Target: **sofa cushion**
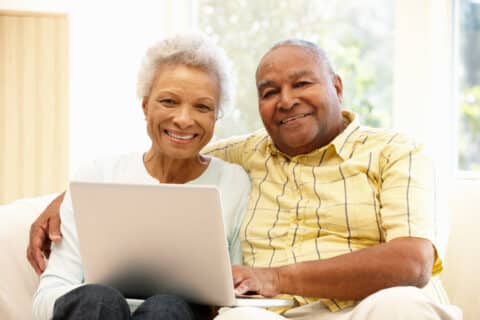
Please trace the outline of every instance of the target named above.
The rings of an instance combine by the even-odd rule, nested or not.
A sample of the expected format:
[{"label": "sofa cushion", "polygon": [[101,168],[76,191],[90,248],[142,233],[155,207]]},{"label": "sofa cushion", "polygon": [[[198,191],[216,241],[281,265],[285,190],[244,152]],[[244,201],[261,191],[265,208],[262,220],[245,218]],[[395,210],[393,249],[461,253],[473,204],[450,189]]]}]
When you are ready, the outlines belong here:
[{"label": "sofa cushion", "polygon": [[32,297],[38,285],[38,277],[33,269],[29,264],[26,258],[26,250],[28,242],[30,225],[56,195],[55,194],[45,196],[19,200],[9,204],[0,206],[0,253],[0,264],[1,268],[0,275],[0,319],[5,320],[15,319],[16,320],[31,319],[31,313]]},{"label": "sofa cushion", "polygon": [[480,209],[477,201],[480,199],[480,180],[459,180],[452,189],[451,200],[452,219],[451,220],[451,230],[445,262],[445,269],[441,275],[442,281],[449,296],[451,303],[456,305],[462,309],[466,320],[473,319],[478,319],[480,314],[480,280],[477,267],[480,262],[480,253],[477,236],[480,224]]}]

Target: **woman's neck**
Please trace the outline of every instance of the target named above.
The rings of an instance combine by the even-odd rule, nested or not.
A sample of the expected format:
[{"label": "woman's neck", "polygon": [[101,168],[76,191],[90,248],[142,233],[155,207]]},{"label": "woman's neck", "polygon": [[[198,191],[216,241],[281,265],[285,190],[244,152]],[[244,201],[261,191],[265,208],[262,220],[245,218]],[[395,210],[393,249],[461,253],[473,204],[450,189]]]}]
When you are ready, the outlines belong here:
[{"label": "woman's neck", "polygon": [[175,183],[182,184],[198,178],[208,167],[210,160],[202,155],[198,155],[192,158],[184,159],[174,159],[164,154],[159,153],[152,149],[151,149],[143,155],[143,161],[147,172],[161,183]]}]

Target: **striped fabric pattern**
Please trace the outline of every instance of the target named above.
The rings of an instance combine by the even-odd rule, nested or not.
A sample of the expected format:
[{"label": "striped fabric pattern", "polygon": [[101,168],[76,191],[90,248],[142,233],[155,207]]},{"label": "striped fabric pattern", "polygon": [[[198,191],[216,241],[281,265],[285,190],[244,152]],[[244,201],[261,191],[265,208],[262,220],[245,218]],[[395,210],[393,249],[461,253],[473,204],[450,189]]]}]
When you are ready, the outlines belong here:
[{"label": "striped fabric pattern", "polygon": [[[258,131],[248,136],[229,139],[207,147],[206,153],[240,164],[246,169],[252,182],[252,188],[248,210],[241,231],[242,250],[245,264],[256,267],[273,267],[305,261],[325,259],[368,247],[400,237],[410,236],[424,238],[434,241],[434,204],[433,171],[430,162],[423,152],[422,147],[403,135],[383,130],[360,126],[358,118],[353,112],[343,110],[343,115],[347,128],[328,145],[309,153],[291,157],[284,154],[275,147],[265,130]],[[440,284],[436,278],[426,289],[435,300],[447,301]],[[321,299],[333,311],[352,305],[355,301],[339,301],[331,299]],[[443,267],[438,258],[431,273],[437,275]],[[296,297],[297,303],[305,304],[319,299]]]}]

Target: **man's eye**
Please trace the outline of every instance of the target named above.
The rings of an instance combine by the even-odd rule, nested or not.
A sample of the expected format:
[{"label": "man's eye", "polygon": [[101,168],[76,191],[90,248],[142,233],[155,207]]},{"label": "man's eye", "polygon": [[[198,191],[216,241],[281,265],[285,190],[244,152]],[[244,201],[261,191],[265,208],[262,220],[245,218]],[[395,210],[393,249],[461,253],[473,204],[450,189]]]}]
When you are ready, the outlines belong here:
[{"label": "man's eye", "polygon": [[306,81],[299,81],[295,83],[294,86],[296,88],[298,88],[306,86],[310,84],[310,82]]},{"label": "man's eye", "polygon": [[276,94],[277,92],[277,90],[267,90],[263,92],[262,97],[263,98],[268,98]]}]

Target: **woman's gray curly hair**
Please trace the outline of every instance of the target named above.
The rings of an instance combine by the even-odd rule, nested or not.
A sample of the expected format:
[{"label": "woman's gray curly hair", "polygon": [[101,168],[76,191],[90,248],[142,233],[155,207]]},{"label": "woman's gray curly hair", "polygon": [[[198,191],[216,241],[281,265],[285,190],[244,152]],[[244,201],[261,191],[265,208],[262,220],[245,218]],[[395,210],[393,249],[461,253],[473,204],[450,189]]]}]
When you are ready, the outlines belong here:
[{"label": "woman's gray curly hair", "polygon": [[230,107],[233,99],[233,86],[231,72],[231,64],[223,49],[217,46],[211,39],[204,35],[199,33],[177,35],[158,42],[148,49],[138,74],[137,91],[137,95],[140,99],[149,96],[157,69],[165,64],[184,65],[198,67],[216,75],[219,82],[220,92],[218,111],[220,115],[226,113]]}]

